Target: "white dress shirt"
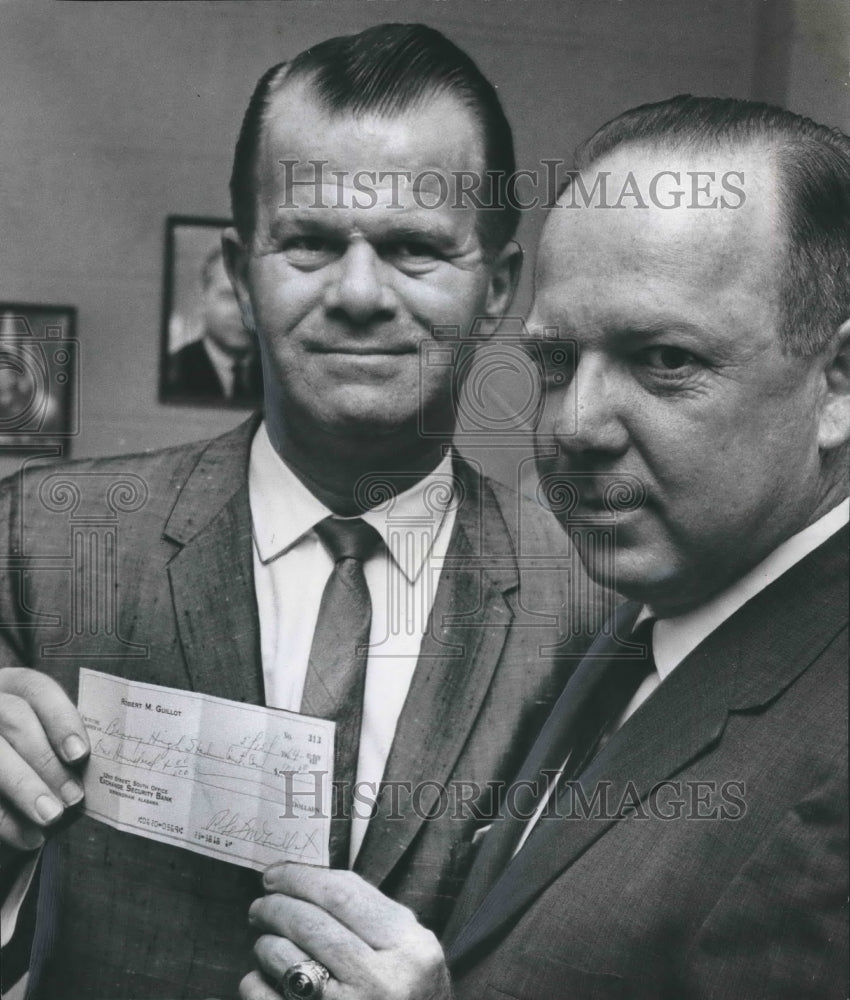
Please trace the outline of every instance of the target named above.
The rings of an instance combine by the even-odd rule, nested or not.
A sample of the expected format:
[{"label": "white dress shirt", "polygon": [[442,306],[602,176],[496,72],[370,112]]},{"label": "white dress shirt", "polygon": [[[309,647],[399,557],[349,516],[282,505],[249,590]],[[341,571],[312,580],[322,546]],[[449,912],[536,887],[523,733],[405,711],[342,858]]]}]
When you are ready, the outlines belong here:
[{"label": "white dress shirt", "polygon": [[[357,775],[359,802],[355,802],[351,834],[351,862],[356,857],[367,828],[369,810],[376,797],[428,623],[455,516],[451,488],[451,456],[447,456],[432,473],[395,498],[366,512],[362,518],[378,531],[384,543],[364,564],[364,574],[371,598],[372,614]],[[259,614],[266,705],[299,712],[322,594],[334,564],[313,528],[331,513],[292,472],[273,449],[264,424],[258,430],[252,444],[249,467],[249,493],[254,535],[254,581]]]},{"label": "white dress shirt", "polygon": [[[654,627],[652,640],[657,672],[652,678],[652,686],[639,700],[637,696],[627,708],[620,725],[690,653],[712,632],[753,597],[775,581],[794,565],[813,551],[850,521],[850,497],[845,499],[815,522],[783,542],[755,567],[725,590],[716,595],[697,609],[675,617],[659,619]],[[643,608],[635,624],[653,615],[651,609]]]},{"label": "white dress shirt", "polygon": [[[813,551],[850,521],[850,497],[845,499],[815,522],[783,542],[755,567],[725,590],[714,596],[706,604],[679,616],[658,619],[653,628],[651,640],[656,669],[644,679],[622,714],[609,730],[607,735],[617,731],[689,654],[729,617],[798,562]],[[568,761],[550,780],[549,788],[524,830],[514,854],[521,849],[545,808]],[[634,629],[643,621],[655,616],[651,608],[645,605],[635,621]]]}]

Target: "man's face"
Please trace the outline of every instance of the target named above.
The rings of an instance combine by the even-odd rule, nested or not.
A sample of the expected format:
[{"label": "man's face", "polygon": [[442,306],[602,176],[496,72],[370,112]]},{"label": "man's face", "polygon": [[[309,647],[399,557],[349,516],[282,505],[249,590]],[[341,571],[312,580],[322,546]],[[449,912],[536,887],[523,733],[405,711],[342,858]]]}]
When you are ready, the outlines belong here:
[{"label": "man's face", "polygon": [[244,328],[237,300],[226,271],[222,257],[218,256],[211,264],[202,293],[202,305],[205,334],[212,338],[224,351],[233,354],[243,354],[253,346],[253,338]]},{"label": "man's face", "polygon": [[[257,326],[266,374],[266,413],[272,427],[282,416],[289,433],[318,433],[349,442],[386,435],[415,437],[421,408],[431,424],[451,420],[451,366],[420,364],[420,347],[436,326],[456,326],[464,336],[477,316],[498,314],[508,305],[512,289],[505,265],[486,263],[479,239],[475,209],[456,202],[453,172],[483,170],[476,126],[466,109],[449,96],[434,97],[408,113],[391,117],[334,115],[324,110],[307,83],[288,84],[272,101],[262,142],[257,191],[257,221],[251,246],[243,247],[233,238],[231,265],[240,299]],[[406,177],[420,178],[416,191]]]},{"label": "man's face", "polygon": [[[640,479],[647,496],[639,508],[616,516],[616,589],[669,615],[694,607],[747,571],[786,538],[810,522],[824,496],[818,449],[818,430],[824,389],[823,360],[794,358],[781,353],[778,291],[785,250],[774,169],[765,155],[755,151],[687,155],[636,148],[618,150],[588,170],[585,187],[590,191],[597,171],[608,171],[608,201],[615,201],[631,170],[648,208],[625,198],[623,208],[583,207],[553,208],[542,240],[531,326],[555,328],[578,344],[578,364],[574,376],[559,389],[551,385],[539,440],[541,472],[570,476],[582,499],[571,518],[601,515],[603,490],[618,476]],[[723,171],[743,171],[745,202],[738,209],[691,207],[689,170],[715,170],[714,194],[719,196]],[[678,209],[656,207],[648,195],[653,177],[666,170],[679,171],[688,195]],[[575,539],[592,575],[602,575],[589,546],[576,531]],[[655,192],[658,203],[672,205],[673,178],[665,178]],[[555,444],[561,453],[554,460],[541,453]]]}]

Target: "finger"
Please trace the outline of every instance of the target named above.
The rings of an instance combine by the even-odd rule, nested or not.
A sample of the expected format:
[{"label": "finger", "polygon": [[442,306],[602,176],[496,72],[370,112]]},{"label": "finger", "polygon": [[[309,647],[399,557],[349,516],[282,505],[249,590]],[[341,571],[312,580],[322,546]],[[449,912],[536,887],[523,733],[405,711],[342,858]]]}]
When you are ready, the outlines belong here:
[{"label": "finger", "polygon": [[0,670],[0,692],[15,695],[27,701],[38,716],[48,740],[61,760],[69,764],[77,764],[86,758],[90,751],[89,739],[83,722],[76,708],[58,683],[40,672],[26,668],[9,667]]},{"label": "finger", "polygon": [[331,915],[372,948],[383,949],[393,948],[410,933],[411,928],[418,926],[414,915],[405,907],[391,900],[373,886],[351,871],[320,868],[290,862],[272,865],[264,874],[264,889],[309,902]]},{"label": "finger", "polygon": [[308,960],[310,956],[288,939],[275,935],[262,935],[256,942],[254,946],[254,954],[260,969],[268,979],[275,983],[279,983],[288,969],[296,963]]},{"label": "finger", "polygon": [[38,849],[43,845],[45,838],[40,827],[28,820],[9,804],[0,800],[0,873],[6,864],[18,861],[18,852],[28,852]]},{"label": "finger", "polygon": [[[0,696],[0,738],[4,739],[30,769],[34,771],[61,801],[63,805],[75,805],[83,799],[83,786],[75,774],[58,759],[47,738],[41,721],[30,704],[19,696],[8,694]],[[0,771],[0,793],[7,794],[5,775]]]},{"label": "finger", "polygon": [[64,811],[65,805],[51,790],[43,780],[5,739],[0,736],[0,791],[4,807],[12,806],[22,814],[24,818],[42,828],[52,825],[60,819]]},{"label": "finger", "polygon": [[245,976],[241,981],[239,985],[239,997],[243,1000],[282,1000],[282,994],[275,991],[263,978],[259,972],[254,971]]},{"label": "finger", "polygon": [[257,900],[250,906],[249,919],[253,926],[268,933],[288,939],[310,956],[325,965],[334,977],[345,982],[356,981],[361,971],[367,968],[374,955],[373,950],[350,930],[321,908],[302,900],[274,893]]}]

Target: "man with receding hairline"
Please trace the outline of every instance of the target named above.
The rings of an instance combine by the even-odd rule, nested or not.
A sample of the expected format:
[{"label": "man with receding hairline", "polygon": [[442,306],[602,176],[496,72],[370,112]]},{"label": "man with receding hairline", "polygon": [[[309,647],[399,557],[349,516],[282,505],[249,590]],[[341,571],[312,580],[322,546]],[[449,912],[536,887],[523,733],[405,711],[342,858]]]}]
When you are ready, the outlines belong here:
[{"label": "man with receding hairline", "polygon": [[[486,835],[441,947],[405,910],[350,874],[281,864],[266,871],[266,895],[252,906],[259,970],[242,981],[245,1000],[272,1000],[293,962],[317,961],[329,976],[313,998],[360,1000],[684,998],[691,1000],[836,1000],[847,995],[848,918],[847,803],[848,447],[850,423],[850,139],[780,109],[743,101],[683,96],[627,112],[601,128],[578,153],[577,173],[545,222],[529,324],[550,358],[553,344],[572,342],[577,360],[570,379],[553,367],[539,439],[541,481],[554,501],[569,495],[563,519],[591,576],[629,598],[570,679],[514,783],[528,792],[523,806],[505,814]],[[615,521],[615,579],[607,581],[603,547],[590,526]],[[613,192],[630,192],[619,208],[600,203],[602,177]],[[724,176],[746,196],[722,205]],[[623,494],[635,500],[616,512],[610,498]]]},{"label": "man with receding hairline", "polygon": [[[40,503],[41,470],[6,484],[1,499],[9,519],[13,567],[0,598],[3,639],[0,679],[0,842],[12,850],[16,892],[40,857],[40,880],[19,912],[18,933],[3,950],[3,971],[29,967],[29,997],[76,1000],[232,996],[252,961],[248,909],[260,886],[253,871],[110,828],[79,812],[88,737],[73,703],[81,662],[114,675],[334,719],[336,799],[328,854],[335,867],[352,867],[439,930],[472,862],[475,830],[515,768],[585,640],[572,634],[562,571],[521,573],[524,559],[567,552],[551,517],[490,480],[450,448],[458,404],[455,364],[481,321],[498,319],[509,307],[522,257],[512,238],[518,213],[508,207],[485,211],[454,189],[456,178],[489,174],[499,188],[514,169],[511,133],[494,90],[467,55],[434,30],[418,25],[381,25],[356,35],[322,43],[264,75],[252,97],[237,144],[232,183],[234,226],[223,237],[224,254],[246,329],[257,336],[263,363],[265,414],[212,441],[138,456],[72,464],[57,472],[85,497],[73,513],[81,524],[105,507],[90,491],[130,474],[145,487],[138,512],[121,511],[115,568],[85,561],[99,550],[78,551],[83,564],[71,575],[52,557],[68,550],[68,516]],[[114,599],[116,622],[75,635],[75,659],[49,655],[64,638],[71,596],[84,607],[89,580]]]}]

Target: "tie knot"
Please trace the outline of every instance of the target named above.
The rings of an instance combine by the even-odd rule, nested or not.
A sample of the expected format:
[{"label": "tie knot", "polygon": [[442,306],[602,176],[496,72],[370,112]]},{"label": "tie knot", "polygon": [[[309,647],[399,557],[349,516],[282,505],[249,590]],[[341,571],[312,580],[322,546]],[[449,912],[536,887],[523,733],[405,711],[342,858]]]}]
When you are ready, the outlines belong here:
[{"label": "tie knot", "polygon": [[381,536],[372,526],[359,518],[345,519],[329,516],[315,526],[316,532],[335,562],[348,558],[364,562],[375,552],[381,541]]}]

